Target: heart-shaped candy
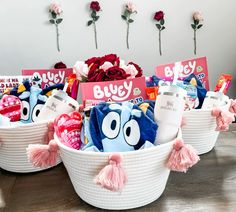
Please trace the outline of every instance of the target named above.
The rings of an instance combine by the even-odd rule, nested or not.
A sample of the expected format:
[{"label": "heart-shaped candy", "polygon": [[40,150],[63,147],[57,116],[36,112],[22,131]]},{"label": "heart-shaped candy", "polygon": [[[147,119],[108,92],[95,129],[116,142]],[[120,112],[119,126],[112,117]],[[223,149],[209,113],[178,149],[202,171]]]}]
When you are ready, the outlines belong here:
[{"label": "heart-shaped candy", "polygon": [[56,118],[54,122],[54,126],[56,134],[65,145],[75,149],[80,149],[82,143],[81,140],[80,136],[82,124],[82,119],[81,115],[77,112],[73,112],[69,114],[63,114]]},{"label": "heart-shaped candy", "polygon": [[0,114],[9,118],[10,118],[10,121],[13,122],[19,121],[21,116],[21,111],[22,105],[21,101],[18,97],[11,95],[4,95],[2,99],[0,101]]}]

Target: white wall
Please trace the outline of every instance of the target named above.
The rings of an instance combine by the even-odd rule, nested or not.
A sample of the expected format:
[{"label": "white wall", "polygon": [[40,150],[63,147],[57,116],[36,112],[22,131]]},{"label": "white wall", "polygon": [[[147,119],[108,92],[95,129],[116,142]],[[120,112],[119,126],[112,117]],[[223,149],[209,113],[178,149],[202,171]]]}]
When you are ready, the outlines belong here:
[{"label": "white wall", "polygon": [[[85,25],[89,18],[89,13],[87,10],[89,0],[67,0],[61,1],[64,12],[63,14],[64,20],[60,26],[61,38],[61,51],[59,54],[56,49],[56,35],[54,26],[50,25],[48,22],[49,17],[47,8],[51,1],[49,0],[0,0],[0,71],[1,75],[20,74],[20,70],[24,68],[49,68],[56,62],[61,60],[65,62],[68,66],[72,66],[76,60],[84,60],[92,56],[101,55],[108,53],[115,53],[125,60],[132,60],[140,64],[145,71],[146,76],[154,74],[154,69],[157,64],[173,62],[174,61],[193,58],[193,32],[190,26],[192,12],[196,10],[202,11],[204,15],[204,27],[197,32],[198,40],[198,56],[207,56],[209,67],[211,89],[213,88],[220,74],[224,72],[234,74],[234,79],[233,84],[230,89],[231,96],[236,96],[236,13],[236,4],[235,0],[220,1],[218,0],[133,0],[138,9],[138,13],[134,18],[135,22],[131,24],[130,41],[131,50],[126,50],[125,40],[126,26],[120,17],[124,0],[100,0],[102,10],[100,19],[97,24],[99,48],[97,51],[94,46],[94,36],[92,28]],[[160,57],[158,51],[158,32],[152,20],[153,13],[159,10],[163,10],[166,15],[166,30],[162,32],[163,56]]]}]

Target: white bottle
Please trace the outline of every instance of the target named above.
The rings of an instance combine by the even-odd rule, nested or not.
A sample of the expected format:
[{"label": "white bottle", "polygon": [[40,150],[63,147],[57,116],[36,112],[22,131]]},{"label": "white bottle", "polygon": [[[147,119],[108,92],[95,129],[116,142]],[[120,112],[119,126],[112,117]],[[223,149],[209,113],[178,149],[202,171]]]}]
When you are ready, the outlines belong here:
[{"label": "white bottle", "polygon": [[163,86],[159,87],[158,94],[155,105],[154,114],[155,121],[157,122],[158,126],[157,134],[155,144],[162,144],[170,141],[176,138],[178,131],[179,128],[181,124],[183,112],[184,110],[185,102],[187,94],[186,90],[183,89],[175,85],[170,85],[172,86]]},{"label": "white bottle", "polygon": [[59,115],[64,113],[66,114],[75,111],[79,106],[78,102],[72,98],[67,95],[67,93],[61,90],[58,90],[54,92],[53,93],[48,99],[45,104],[42,108],[38,116],[37,121],[49,120],[53,120],[55,118]]}]

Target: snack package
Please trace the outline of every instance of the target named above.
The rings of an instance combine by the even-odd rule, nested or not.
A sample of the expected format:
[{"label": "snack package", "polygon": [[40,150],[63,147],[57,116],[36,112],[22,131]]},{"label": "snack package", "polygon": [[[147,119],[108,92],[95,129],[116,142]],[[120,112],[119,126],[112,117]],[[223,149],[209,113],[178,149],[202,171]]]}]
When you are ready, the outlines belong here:
[{"label": "snack package", "polygon": [[190,84],[186,84],[182,81],[180,81],[178,80],[176,84],[178,86],[182,88],[187,91],[187,96],[184,110],[188,110],[193,109],[198,107],[199,103],[197,92],[197,89],[195,85],[188,83]]},{"label": "snack package", "polygon": [[222,74],[218,80],[218,81],[216,85],[214,90],[215,92],[220,91],[220,90],[224,83],[226,83],[226,85],[223,91],[224,94],[226,94],[227,90],[228,90],[232,80],[232,75],[226,74]]}]

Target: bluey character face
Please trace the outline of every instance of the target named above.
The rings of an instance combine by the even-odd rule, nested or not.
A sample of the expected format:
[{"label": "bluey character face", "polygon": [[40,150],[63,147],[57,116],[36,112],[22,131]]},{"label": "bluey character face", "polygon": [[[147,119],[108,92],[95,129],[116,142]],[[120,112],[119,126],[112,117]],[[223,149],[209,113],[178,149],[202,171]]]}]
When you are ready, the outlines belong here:
[{"label": "bluey character face", "polygon": [[[150,120],[142,111],[139,107],[129,102],[125,102],[121,104],[117,103],[113,104],[101,103],[92,109],[90,120],[90,131],[92,139],[94,144],[98,149],[106,152],[125,151],[131,151],[139,148],[144,144],[146,140],[149,140],[150,136],[145,133],[147,131],[142,126],[149,126],[153,128],[150,124]],[[157,129],[155,122],[154,123],[154,129]],[[153,141],[153,143],[155,139],[155,135]]]}]

